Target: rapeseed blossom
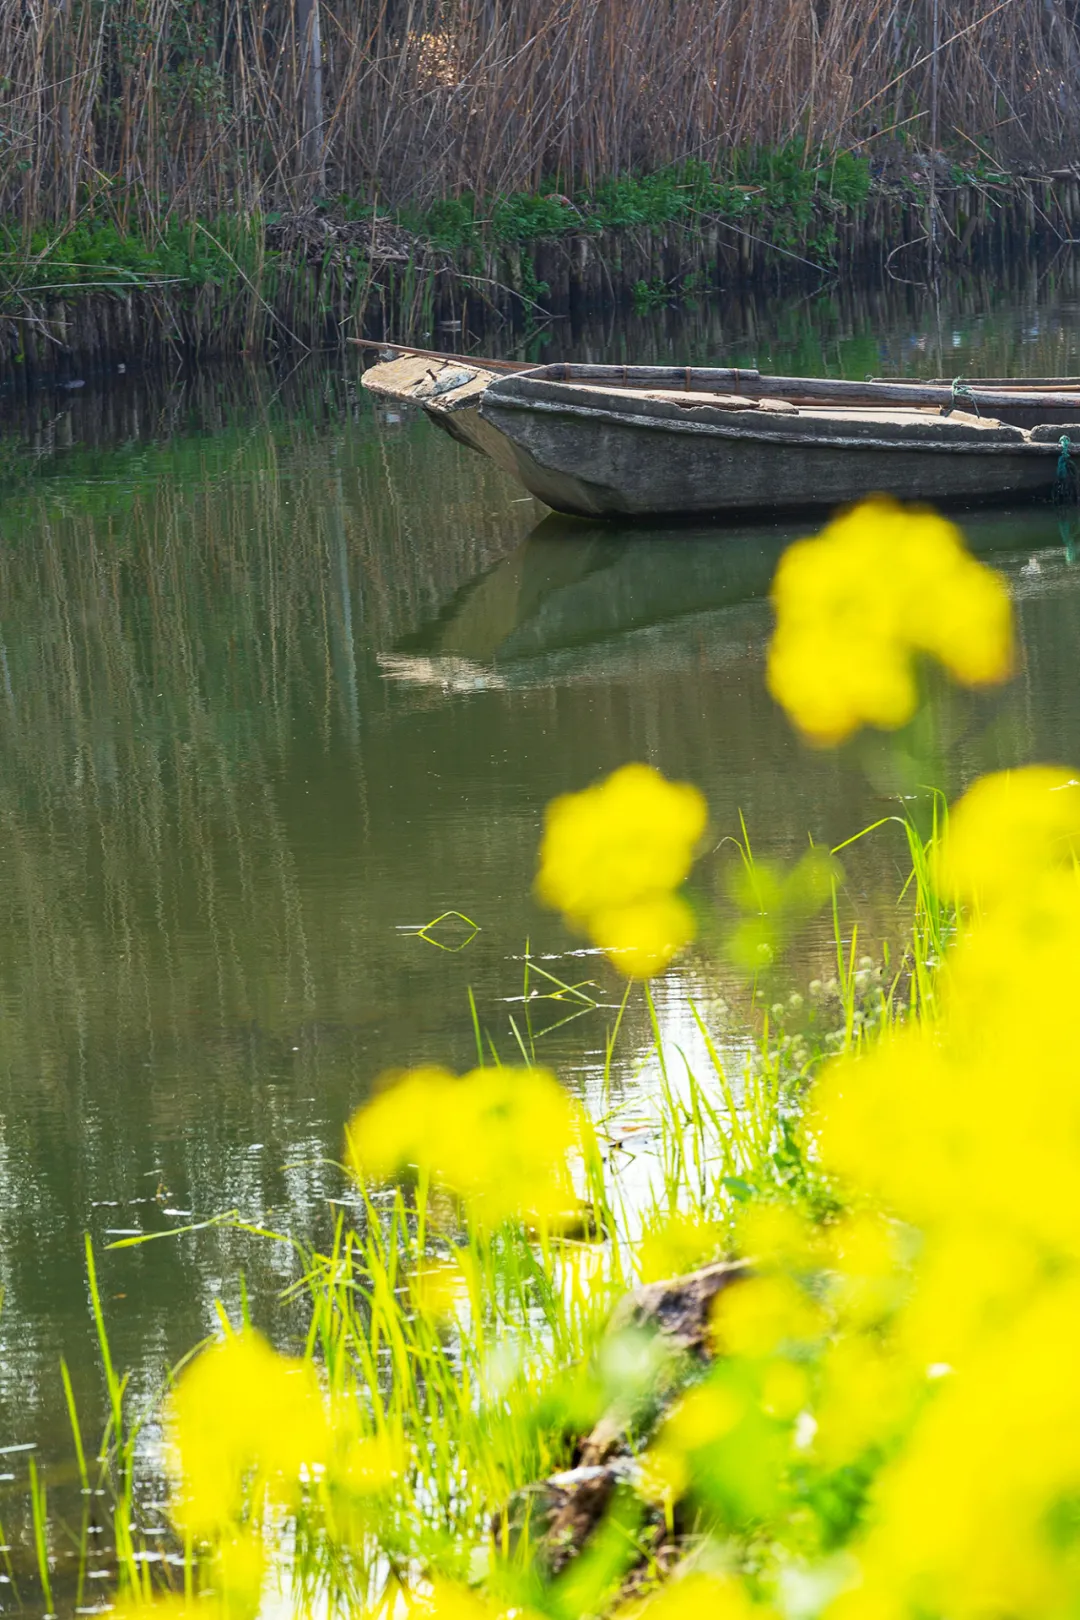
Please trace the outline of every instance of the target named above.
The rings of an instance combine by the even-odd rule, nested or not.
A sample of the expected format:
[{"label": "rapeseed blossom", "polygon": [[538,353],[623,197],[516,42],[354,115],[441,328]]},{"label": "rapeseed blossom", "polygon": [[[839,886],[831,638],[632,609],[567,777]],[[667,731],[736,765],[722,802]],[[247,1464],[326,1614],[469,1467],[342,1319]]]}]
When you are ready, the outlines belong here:
[{"label": "rapeseed blossom", "polygon": [[179,1377],[167,1409],[168,1456],[175,1484],[172,1515],[179,1529],[198,1540],[219,1538],[266,1502],[286,1505],[297,1500],[303,1479],[326,1461],[330,1435],[316,1375],[311,1363],[278,1355],[256,1331],[245,1328],[202,1351]]},{"label": "rapeseed blossom", "polygon": [[642,1282],[648,1282],[670,1278],[696,1269],[715,1259],[723,1248],[723,1232],[715,1222],[686,1214],[675,1214],[646,1232],[640,1242],[638,1252],[638,1269]]},{"label": "rapeseed blossom", "polygon": [[642,1602],[633,1603],[617,1611],[617,1620],[707,1620],[763,1620],[773,1620],[773,1611],[751,1602],[743,1585],[732,1576],[697,1571],[674,1579]]},{"label": "rapeseed blossom", "polygon": [[934,872],[938,890],[957,901],[986,906],[997,898],[1023,892],[1031,882],[1050,871],[1071,866],[1080,848],[1080,779],[1065,768],[1034,766],[982,776],[952,811],[947,834],[935,853]]},{"label": "rapeseed blossom", "polygon": [[384,1180],[410,1168],[461,1198],[473,1223],[492,1227],[514,1216],[545,1223],[566,1215],[575,1202],[567,1158],[588,1147],[584,1112],[549,1072],[538,1068],[478,1068],[460,1078],[435,1066],[388,1076],[380,1092],[357,1111],[347,1129],[346,1149],[349,1164],[359,1181]]},{"label": "rapeseed blossom", "polygon": [[961,685],[980,686],[1006,680],[1013,666],[1012,610],[1004,580],[968,554],[957,527],[932,511],[905,507],[877,496],[836,518],[816,537],[797,541],[782,556],[771,590],[777,623],[768,658],[768,690],[812,743],[835,745],[865,723],[891,730],[911,719],[918,700],[913,658],[921,654],[935,658]]},{"label": "rapeseed blossom", "polygon": [[593,940],[628,977],[645,978],[663,970],[695,936],[693,912],[676,891],[686,879],[708,816],[701,792],[689,784],[669,782],[651,766],[637,763],[621,767],[604,781],[581,792],[561,796],[548,805],[534,892],[545,906],[562,911],[570,925]]},{"label": "rapeseed blossom", "polygon": [[[1075,1504],[1080,1498],[1080,1404],[1074,1354],[1080,1331],[1080,1016],[1074,981],[1080,950],[1080,883],[1072,853],[1080,827],[1076,785],[1068,772],[1039,767],[984,779],[954,808],[936,863],[939,881],[981,910],[965,922],[941,970],[937,1011],[890,1033],[867,1053],[830,1064],[817,1086],[809,1127],[824,1163],[856,1198],[887,1212],[895,1232],[915,1233],[905,1279],[897,1257],[890,1285],[888,1222],[875,1234],[868,1214],[849,1257],[872,1307],[833,1342],[821,1369],[816,1446],[823,1461],[853,1461],[860,1447],[886,1444],[897,1453],[879,1479],[865,1536],[855,1544],[859,1576],[829,1615],[882,1619],[934,1612],[969,1620],[994,1613],[1035,1619],[1075,1608],[1080,1589],[1075,1550]],[[875,1315],[889,1325],[884,1335],[862,1331]]]},{"label": "rapeseed blossom", "polygon": [[645,1459],[645,1488],[668,1505],[682,1498],[707,1515],[717,1536],[759,1534],[763,1523],[802,1560],[813,1547],[806,1507],[821,1515],[821,1534],[842,1536],[851,1578],[838,1597],[821,1596],[823,1620],[913,1620],[933,1614],[956,1620],[1040,1620],[1074,1611],[1080,1598],[1080,1388],[1075,1365],[1080,1326],[1080,1006],[1074,987],[1080,952],[1080,787],[1065,770],[1037,767],[983,779],[953,809],[933,864],[938,883],[962,908],[929,1005],[821,1071],[806,1121],[807,1146],[842,1194],[846,1209],[816,1226],[782,1203],[750,1204],[737,1222],[739,1249],[755,1258],[752,1273],[719,1294],[712,1323],[717,1361],[669,1412]]}]

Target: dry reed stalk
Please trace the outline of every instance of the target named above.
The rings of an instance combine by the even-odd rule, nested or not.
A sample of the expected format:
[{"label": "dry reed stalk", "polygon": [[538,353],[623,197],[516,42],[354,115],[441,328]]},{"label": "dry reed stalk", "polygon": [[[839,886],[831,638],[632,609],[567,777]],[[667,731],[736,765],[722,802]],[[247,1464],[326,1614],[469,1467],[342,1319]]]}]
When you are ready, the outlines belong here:
[{"label": "dry reed stalk", "polygon": [[[68,223],[89,208],[130,224],[297,204],[324,190],[419,206],[466,189],[487,197],[556,180],[562,189],[694,157],[714,162],[732,147],[775,146],[798,138],[813,154],[872,138],[875,130],[902,126],[925,141],[932,56],[929,0],[260,0],[0,0],[0,213],[25,225]],[[936,58],[942,130],[957,129],[998,158],[1073,155],[1080,40],[1069,0],[940,0],[941,49]]]}]

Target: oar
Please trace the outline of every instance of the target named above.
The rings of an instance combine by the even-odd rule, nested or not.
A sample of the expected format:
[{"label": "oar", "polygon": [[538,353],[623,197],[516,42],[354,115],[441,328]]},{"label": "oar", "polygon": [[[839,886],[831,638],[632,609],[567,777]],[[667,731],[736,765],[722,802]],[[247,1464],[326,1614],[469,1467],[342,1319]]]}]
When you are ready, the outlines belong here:
[{"label": "oar", "polygon": [[413,356],[421,358],[468,365],[484,370],[512,373],[524,372],[535,368],[532,364],[492,359],[449,352],[434,351],[403,344],[351,337],[347,340],[355,346],[380,352],[393,351],[395,357]]}]

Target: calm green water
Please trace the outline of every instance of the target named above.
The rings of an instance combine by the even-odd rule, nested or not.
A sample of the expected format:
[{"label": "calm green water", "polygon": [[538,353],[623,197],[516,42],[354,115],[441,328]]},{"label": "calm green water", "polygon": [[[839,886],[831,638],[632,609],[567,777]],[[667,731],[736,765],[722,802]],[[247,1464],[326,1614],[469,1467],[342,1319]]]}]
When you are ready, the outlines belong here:
[{"label": "calm green water", "polygon": [[[109,1253],[116,1235],[168,1231],[228,1210],[310,1238],[327,1234],[345,1189],[335,1162],[345,1121],[383,1067],[432,1059],[464,1067],[474,1052],[467,987],[500,1054],[512,1058],[525,940],[553,972],[596,980],[599,1007],[543,1037],[538,1048],[577,1086],[595,1085],[616,984],[528,896],[544,802],[634,757],[705,788],[719,845],[744,813],[759,853],[790,858],[813,837],[836,842],[890,808],[850,761],[803,750],[762,690],[767,585],[786,530],[619,532],[558,523],[497,471],[416,420],[372,408],[353,365],[307,363],[292,373],[246,372],[88,387],[8,411],[0,518],[0,1448],[36,1444],[61,1482],[70,1452],[58,1365],[67,1357],[90,1443],[104,1419],[82,1254],[84,1231],[97,1249],[115,1362],[131,1370],[134,1405],[151,1402],[165,1368],[213,1326],[215,1297],[235,1309],[243,1270],[258,1318],[286,1336],[298,1326],[273,1300],[294,1273],[288,1249],[217,1228]],[[1080,311],[1042,282],[1004,292],[983,286],[935,307],[906,287],[891,301],[724,304],[551,336],[545,354],[753,362],[808,370],[1080,373]],[[1024,645],[1023,671],[955,740],[943,768],[955,789],[984,766],[1038,757],[1080,761],[1080,573],[1070,565],[1054,510],[983,516],[969,526],[973,544],[993,550],[1015,587]],[[904,863],[898,841],[882,835],[851,852],[845,904],[874,942],[889,933]],[[691,1042],[687,1000],[735,996],[729,976],[702,951],[660,985],[661,1016],[674,1038]],[[0,1518],[10,1540],[26,1534],[26,1452],[0,1451]],[[630,1014],[615,1099],[640,1108],[646,1025]],[[416,929],[447,909],[467,914],[481,929],[460,951],[425,942]],[[825,961],[825,933],[810,933],[790,970],[807,976]],[[721,884],[722,850],[703,865],[702,892]],[[536,1003],[537,1028],[559,1024],[565,1005]],[[462,946],[465,930],[450,921],[438,941]]]}]

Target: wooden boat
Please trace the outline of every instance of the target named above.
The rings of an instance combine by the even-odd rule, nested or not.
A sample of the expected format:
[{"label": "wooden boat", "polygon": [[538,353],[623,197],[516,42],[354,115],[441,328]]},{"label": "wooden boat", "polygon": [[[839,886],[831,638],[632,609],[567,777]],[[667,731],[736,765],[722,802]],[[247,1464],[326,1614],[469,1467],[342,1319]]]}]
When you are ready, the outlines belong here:
[{"label": "wooden boat", "polygon": [[454,438],[496,461],[546,504],[560,512],[592,517],[668,517],[833,507],[875,492],[944,505],[1002,502],[1049,495],[1072,482],[1072,458],[1080,455],[1080,381],[970,383],[855,381],[771,376],[751,369],[563,364],[529,367],[405,349],[364,372],[364,386],[386,399],[419,405]]}]

